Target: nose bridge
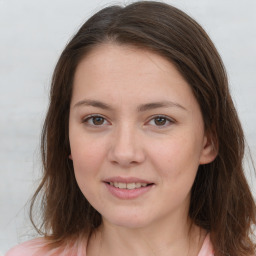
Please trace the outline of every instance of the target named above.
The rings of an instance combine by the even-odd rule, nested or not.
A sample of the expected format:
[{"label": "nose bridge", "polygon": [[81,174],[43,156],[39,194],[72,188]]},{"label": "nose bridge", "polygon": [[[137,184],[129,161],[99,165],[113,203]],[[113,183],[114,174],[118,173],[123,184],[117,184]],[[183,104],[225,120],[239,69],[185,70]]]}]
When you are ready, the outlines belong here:
[{"label": "nose bridge", "polygon": [[144,156],[142,144],[138,141],[139,133],[138,128],[134,125],[130,123],[123,123],[118,126],[115,129],[110,152],[110,160],[121,165],[125,165],[125,166],[142,162],[144,160]]}]

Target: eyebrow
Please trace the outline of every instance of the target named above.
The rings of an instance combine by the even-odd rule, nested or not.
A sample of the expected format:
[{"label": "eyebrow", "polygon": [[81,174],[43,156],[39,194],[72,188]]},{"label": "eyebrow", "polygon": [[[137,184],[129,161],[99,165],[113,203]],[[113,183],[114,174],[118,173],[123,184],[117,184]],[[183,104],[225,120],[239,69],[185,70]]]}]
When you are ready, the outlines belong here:
[{"label": "eyebrow", "polygon": [[99,108],[106,110],[113,110],[113,108],[109,105],[105,103],[99,101],[93,100],[86,99],[82,100],[78,102],[74,105],[74,109],[75,107],[86,106],[91,106]]},{"label": "eyebrow", "polygon": [[171,101],[163,101],[161,102],[157,102],[149,103],[138,106],[137,110],[139,111],[137,112],[142,112],[154,109],[161,108],[177,107],[183,109],[183,110],[187,110],[186,108],[179,104]]},{"label": "eyebrow", "polygon": [[[155,102],[144,104],[141,105],[137,107],[137,111],[139,112],[143,112],[159,108],[163,108],[176,107],[187,111],[187,109],[181,105],[177,103],[170,101],[163,101],[159,102]],[[99,108],[110,111],[110,110],[114,110],[114,108],[108,104],[95,100],[85,99],[78,102],[74,105],[74,109],[75,107],[86,106],[90,106],[94,107]]]}]

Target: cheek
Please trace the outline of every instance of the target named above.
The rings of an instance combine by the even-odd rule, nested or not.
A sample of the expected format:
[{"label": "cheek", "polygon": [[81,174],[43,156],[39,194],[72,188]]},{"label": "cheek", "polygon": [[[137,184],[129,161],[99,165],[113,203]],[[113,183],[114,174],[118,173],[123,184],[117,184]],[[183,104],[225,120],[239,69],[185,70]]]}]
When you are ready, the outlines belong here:
[{"label": "cheek", "polygon": [[78,185],[85,198],[91,203],[94,207],[93,202],[98,200],[96,192],[95,194],[95,189],[97,188],[96,183],[99,179],[99,172],[101,164],[102,155],[97,144],[89,145],[80,140],[75,143],[71,144],[71,149],[73,161],[74,171],[75,177]]},{"label": "cheek", "polygon": [[85,184],[91,183],[95,180],[102,164],[103,159],[105,158],[105,154],[104,147],[102,141],[101,143],[95,140],[91,143],[89,138],[83,138],[81,135],[77,137],[71,137],[70,144],[71,148],[71,152],[73,163],[75,175],[78,183],[81,189],[87,185]]},{"label": "cheek", "polygon": [[200,143],[192,136],[175,136],[170,139],[160,143],[155,143],[153,148],[152,146],[150,154],[156,156],[151,158],[156,169],[160,172],[163,179],[170,179],[174,182],[184,182],[193,180],[196,174],[199,164],[201,149]]},{"label": "cheek", "polygon": [[104,146],[104,141],[97,139],[91,138],[90,136],[86,136],[81,133],[76,133],[78,134],[70,135],[70,141],[71,153],[74,165],[74,166],[78,166],[86,164],[88,167],[93,165],[97,163],[97,159],[100,159],[102,155],[104,152],[105,147]]}]

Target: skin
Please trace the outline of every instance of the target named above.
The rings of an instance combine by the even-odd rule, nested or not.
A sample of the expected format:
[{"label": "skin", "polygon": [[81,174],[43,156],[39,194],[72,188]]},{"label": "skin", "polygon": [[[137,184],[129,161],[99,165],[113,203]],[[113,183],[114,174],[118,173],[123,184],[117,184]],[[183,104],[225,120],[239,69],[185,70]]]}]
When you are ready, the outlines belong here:
[{"label": "skin", "polygon": [[[196,255],[200,249],[205,235],[199,228],[193,225],[190,233],[189,228],[191,223],[188,217],[188,212],[190,200],[190,193],[199,165],[213,161],[216,155],[211,144],[208,134],[204,130],[204,124],[200,108],[188,84],[176,69],[173,64],[157,54],[130,46],[122,46],[115,44],[103,44],[93,49],[78,65],[75,75],[70,109],[69,134],[71,150],[70,157],[73,161],[76,179],[81,191],[95,209],[102,214],[103,223],[89,242],[87,255],[158,255]],[[147,192],[134,199],[121,199],[112,195],[106,187],[104,180],[111,177],[135,177],[149,181],[154,184]],[[145,104],[169,102],[166,106],[157,106],[145,107]]]}]

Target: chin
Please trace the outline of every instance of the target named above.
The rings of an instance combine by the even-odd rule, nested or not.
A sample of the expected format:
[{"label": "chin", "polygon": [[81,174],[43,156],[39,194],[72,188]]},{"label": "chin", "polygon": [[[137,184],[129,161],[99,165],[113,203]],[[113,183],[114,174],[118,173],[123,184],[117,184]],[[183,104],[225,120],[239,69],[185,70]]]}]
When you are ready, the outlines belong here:
[{"label": "chin", "polygon": [[152,222],[146,218],[142,215],[138,216],[137,214],[128,214],[130,215],[124,214],[126,215],[117,215],[113,216],[113,215],[109,218],[103,218],[103,222],[104,220],[106,221],[110,224],[116,226],[132,229],[142,228],[147,226]]}]

